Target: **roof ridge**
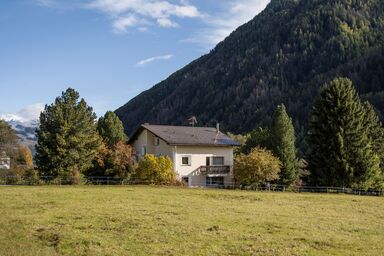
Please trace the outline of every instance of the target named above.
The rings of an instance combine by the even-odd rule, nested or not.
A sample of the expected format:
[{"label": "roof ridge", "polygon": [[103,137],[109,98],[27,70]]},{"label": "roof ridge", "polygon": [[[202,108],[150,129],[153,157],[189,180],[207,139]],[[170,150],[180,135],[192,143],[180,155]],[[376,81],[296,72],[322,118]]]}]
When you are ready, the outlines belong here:
[{"label": "roof ridge", "polygon": [[214,127],[202,126],[198,126],[192,127],[194,126],[180,125],[165,125],[149,124],[144,124],[141,126],[155,126],[170,127],[174,127],[189,128],[208,128],[217,130],[216,129],[218,128]]}]

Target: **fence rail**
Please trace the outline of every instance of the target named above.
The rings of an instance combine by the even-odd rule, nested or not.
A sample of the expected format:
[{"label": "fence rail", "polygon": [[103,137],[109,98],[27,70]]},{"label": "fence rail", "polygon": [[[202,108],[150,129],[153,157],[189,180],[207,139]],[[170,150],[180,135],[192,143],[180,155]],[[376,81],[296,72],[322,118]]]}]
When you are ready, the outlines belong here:
[{"label": "fence rail", "polygon": [[[315,186],[288,186],[276,184],[253,185],[249,186],[242,186],[235,183],[225,182],[227,183],[206,186],[208,185],[205,183],[198,184],[194,183],[195,187],[219,188],[222,189],[232,189],[256,191],[290,192],[303,193],[322,193],[345,194],[357,195],[378,196],[384,196],[384,190],[374,190],[370,189],[366,190],[353,188],[329,187]],[[62,185],[69,184],[73,181],[69,178],[65,179],[50,176],[34,177],[12,176],[6,176],[2,175],[0,178],[0,185]],[[150,184],[149,180],[137,179],[123,179],[101,176],[88,176],[82,178],[82,184],[89,185],[129,185]],[[178,185],[183,185],[182,183],[178,183]]]}]

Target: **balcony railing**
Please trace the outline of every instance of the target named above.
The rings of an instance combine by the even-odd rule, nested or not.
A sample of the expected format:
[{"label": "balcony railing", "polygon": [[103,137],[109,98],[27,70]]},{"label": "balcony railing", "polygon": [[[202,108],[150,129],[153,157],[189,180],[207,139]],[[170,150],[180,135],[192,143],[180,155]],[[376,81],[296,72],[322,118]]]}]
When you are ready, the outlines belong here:
[{"label": "balcony railing", "polygon": [[229,166],[201,166],[200,168],[200,172],[208,176],[224,176],[229,175],[231,171],[231,167]]}]

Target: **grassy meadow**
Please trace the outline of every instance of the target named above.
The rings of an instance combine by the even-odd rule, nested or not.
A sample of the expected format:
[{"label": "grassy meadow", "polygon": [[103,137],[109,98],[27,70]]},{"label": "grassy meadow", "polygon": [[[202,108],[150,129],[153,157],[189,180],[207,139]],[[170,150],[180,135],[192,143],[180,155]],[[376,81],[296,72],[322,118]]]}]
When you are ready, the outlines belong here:
[{"label": "grassy meadow", "polygon": [[141,186],[112,187],[90,186],[69,187],[44,186],[40,187],[0,187],[0,255],[186,255],[381,255],[384,251],[384,198],[342,195],[278,193],[155,187]]}]

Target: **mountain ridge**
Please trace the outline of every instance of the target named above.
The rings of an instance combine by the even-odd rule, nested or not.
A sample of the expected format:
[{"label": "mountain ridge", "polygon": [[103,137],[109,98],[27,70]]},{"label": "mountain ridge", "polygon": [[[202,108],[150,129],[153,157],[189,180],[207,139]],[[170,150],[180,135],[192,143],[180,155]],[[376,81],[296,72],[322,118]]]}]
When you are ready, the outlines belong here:
[{"label": "mountain ridge", "polygon": [[340,0],[335,1],[327,0],[273,0],[266,8],[252,20],[238,28],[208,54],[201,57],[187,65],[150,89],[140,94],[115,112],[122,119],[127,133],[131,134],[140,123],[170,124],[175,125],[186,124],[189,115],[195,115],[202,125],[212,125],[216,122],[221,122],[223,129],[237,133],[247,132],[259,126],[269,125],[271,115],[277,105],[284,102],[293,120],[300,142],[304,136],[306,123],[313,101],[322,85],[336,76],[347,76],[353,80],[363,98],[371,100],[382,117],[384,112],[384,46],[384,2],[377,0],[356,1]]}]

